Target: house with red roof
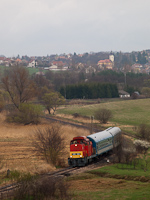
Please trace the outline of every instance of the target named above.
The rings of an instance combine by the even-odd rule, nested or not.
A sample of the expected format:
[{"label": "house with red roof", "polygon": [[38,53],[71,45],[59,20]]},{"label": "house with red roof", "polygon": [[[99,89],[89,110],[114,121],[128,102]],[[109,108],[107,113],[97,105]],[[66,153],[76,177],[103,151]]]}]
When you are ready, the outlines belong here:
[{"label": "house with red roof", "polygon": [[98,68],[103,69],[113,69],[113,62],[109,59],[106,59],[98,61],[97,66],[98,64]]},{"label": "house with red roof", "polygon": [[3,64],[5,59],[5,57],[0,57],[0,64]]},{"label": "house with red roof", "polygon": [[52,65],[57,65],[55,66],[61,67],[65,65],[62,61],[54,61],[53,60]]}]

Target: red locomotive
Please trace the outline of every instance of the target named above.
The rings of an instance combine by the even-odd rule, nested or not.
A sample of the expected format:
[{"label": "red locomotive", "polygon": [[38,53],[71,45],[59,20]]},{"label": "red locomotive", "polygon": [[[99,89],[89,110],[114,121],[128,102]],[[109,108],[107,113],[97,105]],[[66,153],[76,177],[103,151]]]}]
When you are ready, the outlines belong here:
[{"label": "red locomotive", "polygon": [[69,165],[74,166],[82,166],[86,164],[90,159],[91,158],[92,158],[93,151],[92,142],[85,136],[81,136],[77,137],[74,137],[70,144],[70,154]]}]

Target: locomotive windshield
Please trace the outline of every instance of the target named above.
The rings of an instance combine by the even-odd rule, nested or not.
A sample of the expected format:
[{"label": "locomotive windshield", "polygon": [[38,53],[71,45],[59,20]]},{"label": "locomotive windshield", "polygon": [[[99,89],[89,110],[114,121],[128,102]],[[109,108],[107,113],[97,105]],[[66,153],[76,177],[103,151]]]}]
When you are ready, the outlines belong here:
[{"label": "locomotive windshield", "polygon": [[83,144],[87,143],[83,140],[75,140],[71,141],[71,144],[82,144],[85,143]]}]

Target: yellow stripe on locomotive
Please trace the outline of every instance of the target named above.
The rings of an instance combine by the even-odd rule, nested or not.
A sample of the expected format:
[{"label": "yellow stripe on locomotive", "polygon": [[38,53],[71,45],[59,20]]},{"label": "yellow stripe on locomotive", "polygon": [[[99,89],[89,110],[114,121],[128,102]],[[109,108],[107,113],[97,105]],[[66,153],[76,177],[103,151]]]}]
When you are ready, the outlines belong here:
[{"label": "yellow stripe on locomotive", "polygon": [[84,156],[83,157],[83,152],[82,151],[79,151],[75,152],[70,152],[70,158],[83,158]]}]

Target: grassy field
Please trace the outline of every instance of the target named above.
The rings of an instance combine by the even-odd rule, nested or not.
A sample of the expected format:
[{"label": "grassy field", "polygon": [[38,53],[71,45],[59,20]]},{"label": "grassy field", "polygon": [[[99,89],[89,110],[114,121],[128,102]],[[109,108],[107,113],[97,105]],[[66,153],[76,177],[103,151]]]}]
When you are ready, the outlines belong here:
[{"label": "grassy field", "polygon": [[[2,174],[3,175],[6,175],[6,173],[8,169],[12,171],[17,170],[17,171],[26,172],[30,172],[31,174],[46,173],[50,171],[52,171],[56,169],[53,165],[47,164],[45,160],[41,158],[36,156],[34,150],[32,143],[32,137],[34,133],[37,129],[42,129],[51,126],[50,122],[46,120],[42,120],[42,123],[38,125],[27,125],[27,126],[15,124],[10,124],[5,122],[5,113],[0,113],[0,178]],[[70,142],[72,138],[79,135],[83,135],[83,131],[85,135],[89,135],[89,131],[87,131],[73,127],[65,125],[61,126],[62,135],[65,139],[66,154],[64,156],[64,161],[67,166],[67,161],[69,154],[69,148]],[[1,179],[0,182],[2,181]]]},{"label": "grassy field", "polygon": [[[40,71],[39,68],[27,68],[27,70],[28,70],[30,75],[35,74],[35,73]],[[3,77],[4,71],[9,69],[9,67],[7,67],[0,65],[0,72]],[[46,72],[46,70],[41,70],[44,72]]]},{"label": "grassy field", "polygon": [[149,200],[150,192],[149,187],[150,189],[150,183],[148,182],[145,183],[137,181],[129,181],[121,179],[108,178],[104,178],[95,176],[95,178],[93,177],[88,176],[84,177],[84,178],[80,176],[78,180],[70,180],[69,183],[71,185],[70,190],[74,193],[73,200],[81,199],[79,200],[97,200],[101,199],[106,200],[143,200]]},{"label": "grassy field", "polygon": [[[133,129],[143,123],[145,124],[149,124],[150,120],[150,99],[137,99],[135,100],[128,100],[120,101],[108,102],[90,105],[69,105],[69,106],[62,109],[57,110],[57,114],[62,114],[71,115],[75,113],[77,113],[84,116],[94,116],[94,112],[98,109],[101,108],[105,108],[111,110],[113,114],[113,118],[109,121],[112,125],[113,126],[118,126],[122,128],[122,129],[126,131],[133,132]],[[97,123],[95,120],[93,121]],[[109,123],[108,125],[105,126],[109,126]]]},{"label": "grassy field", "polygon": [[80,174],[77,176],[73,176],[68,178],[69,185],[71,185],[70,189],[71,191],[74,195],[74,200],[79,199],[88,199],[86,200],[95,199],[93,200],[106,199],[112,200],[129,199],[133,200],[140,199],[138,200],[144,199],[148,200],[150,195],[150,173],[149,175],[150,167],[146,172],[143,170],[139,168],[134,169],[130,166],[125,165],[121,164],[117,164],[115,165],[110,165],[95,170],[89,171],[86,173]]}]

